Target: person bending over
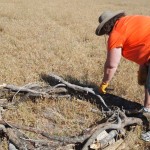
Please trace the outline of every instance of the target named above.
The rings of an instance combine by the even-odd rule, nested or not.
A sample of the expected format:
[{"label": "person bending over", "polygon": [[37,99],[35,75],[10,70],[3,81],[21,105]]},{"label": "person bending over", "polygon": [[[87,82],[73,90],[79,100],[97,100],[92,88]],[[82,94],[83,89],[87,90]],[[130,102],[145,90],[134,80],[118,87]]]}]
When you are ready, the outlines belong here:
[{"label": "person bending over", "polygon": [[[106,88],[107,88],[117,69],[119,63],[122,56],[127,59],[138,64],[139,65],[138,78],[138,82],[140,85],[144,85],[145,91],[145,93],[144,106],[142,110],[144,113],[149,113],[150,115],[150,16],[136,15],[126,15],[124,11],[110,12],[112,11],[105,11],[100,15],[99,20],[99,24],[95,32],[97,36],[108,35],[107,48],[107,56],[106,61],[104,65],[104,75],[102,81],[100,85],[99,92],[105,94],[106,92]],[[147,132],[141,135],[141,138],[146,141],[150,141],[150,131]]]}]

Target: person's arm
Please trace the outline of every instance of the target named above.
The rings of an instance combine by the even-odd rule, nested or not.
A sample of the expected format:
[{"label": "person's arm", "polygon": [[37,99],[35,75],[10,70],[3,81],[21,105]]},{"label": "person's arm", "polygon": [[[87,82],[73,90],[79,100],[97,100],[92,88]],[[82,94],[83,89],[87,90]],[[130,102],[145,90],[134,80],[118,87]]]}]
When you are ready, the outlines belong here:
[{"label": "person's arm", "polygon": [[106,89],[108,85],[109,81],[110,82],[114,75],[116,71],[121,58],[122,49],[120,48],[115,48],[113,49],[109,51],[108,50],[107,57],[104,67],[104,76],[101,84],[99,90],[99,92],[104,94],[106,93]]},{"label": "person's arm", "polygon": [[121,58],[122,48],[115,48],[113,49],[108,51],[107,53],[107,57],[104,67],[104,76],[102,82],[107,83],[112,79],[116,71]]}]

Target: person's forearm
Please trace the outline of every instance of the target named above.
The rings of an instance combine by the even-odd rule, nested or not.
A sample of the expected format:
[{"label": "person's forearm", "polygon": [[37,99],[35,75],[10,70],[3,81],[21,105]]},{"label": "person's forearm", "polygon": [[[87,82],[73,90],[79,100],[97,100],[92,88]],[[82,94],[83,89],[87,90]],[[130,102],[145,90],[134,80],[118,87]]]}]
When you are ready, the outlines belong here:
[{"label": "person's forearm", "polygon": [[104,76],[102,82],[107,83],[112,79],[116,71],[121,58],[121,50],[123,49],[119,48],[115,48],[113,49],[108,51],[107,56],[107,57],[104,67]]},{"label": "person's forearm", "polygon": [[113,67],[107,66],[105,63],[104,70],[104,76],[102,81],[106,83],[110,82],[114,75],[117,69],[117,67]]}]

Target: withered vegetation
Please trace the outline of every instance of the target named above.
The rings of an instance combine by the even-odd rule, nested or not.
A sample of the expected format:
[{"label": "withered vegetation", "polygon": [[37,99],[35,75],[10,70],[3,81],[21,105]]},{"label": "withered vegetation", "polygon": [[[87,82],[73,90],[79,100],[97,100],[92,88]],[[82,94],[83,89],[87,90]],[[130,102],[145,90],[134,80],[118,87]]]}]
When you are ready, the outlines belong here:
[{"label": "withered vegetation", "polygon": [[[54,86],[48,85],[43,87],[39,85],[35,84],[29,84],[21,87],[13,85],[1,84],[1,98],[5,95],[5,99],[1,99],[1,112],[0,126],[2,138],[6,138],[8,144],[4,144],[11,149],[12,146],[14,150],[15,149],[59,149],[59,147],[64,148],[63,145],[65,145],[65,149],[67,149],[68,144],[71,144],[71,149],[77,149],[88,150],[89,148],[96,149],[102,149],[109,146],[115,142],[120,143],[116,148],[125,143],[123,139],[128,136],[129,126],[135,128],[135,125],[144,125],[144,120],[142,114],[139,112],[121,109],[117,107],[112,108],[106,104],[103,98],[98,94],[94,88],[84,87],[70,83],[62,78],[58,76],[53,74],[45,75],[45,76],[55,82]],[[89,102],[84,102],[77,99],[77,97],[81,97],[82,95],[83,100],[89,100]],[[91,100],[96,102],[97,107],[89,103]],[[108,134],[104,135],[106,136],[100,137],[104,130]],[[76,101],[73,101],[73,97],[76,97]],[[53,100],[52,98],[57,99],[57,102]],[[61,99],[67,96],[67,99]],[[48,100],[52,100],[50,104],[48,101]],[[66,101],[70,101],[71,103],[66,103]],[[3,141],[0,146],[3,147]],[[133,106],[136,107],[137,103]],[[127,117],[128,114],[131,117]]]},{"label": "withered vegetation", "polygon": [[[106,42],[104,37],[96,37],[94,33],[98,23],[98,17],[102,12],[111,8],[113,10],[125,10],[127,14],[141,14],[148,15],[150,14],[149,5],[148,6],[149,0],[140,1],[134,0],[121,1],[117,0],[114,1],[110,0],[105,1],[103,0],[72,0],[74,1],[66,0],[12,0],[0,0],[0,75],[0,84],[4,83],[21,87],[30,83],[36,83],[45,86],[40,77],[41,74],[47,74],[51,72],[65,78],[67,81],[88,87],[92,87],[97,88],[103,76],[103,66],[106,56]],[[28,98],[28,95],[17,92],[9,92],[2,89],[0,104],[4,104],[6,102],[11,105],[1,105],[5,110],[2,116],[9,123],[15,124],[21,127],[29,127],[43,130],[51,135],[68,136],[73,136],[80,135],[89,128],[99,123],[103,117],[100,110],[95,101],[95,97],[89,99],[85,96],[76,94],[79,96],[71,95],[71,99],[65,98],[58,99],[55,97],[43,98]],[[103,96],[104,100],[111,105],[114,105],[121,108],[121,104],[125,104],[125,109],[133,109],[132,104],[139,108],[139,104],[143,104],[143,89],[137,85],[137,66],[134,64],[122,59],[116,75],[110,84],[110,94]],[[138,139],[141,131],[138,127],[126,139],[126,150],[128,145],[129,149],[142,149],[144,143]],[[24,134],[29,138],[36,140],[41,139],[41,135],[27,131],[21,131],[20,134]],[[8,149],[8,138],[3,138],[3,145],[0,149]],[[16,131],[11,131],[8,133],[13,133]],[[58,145],[57,141],[54,145]]]}]

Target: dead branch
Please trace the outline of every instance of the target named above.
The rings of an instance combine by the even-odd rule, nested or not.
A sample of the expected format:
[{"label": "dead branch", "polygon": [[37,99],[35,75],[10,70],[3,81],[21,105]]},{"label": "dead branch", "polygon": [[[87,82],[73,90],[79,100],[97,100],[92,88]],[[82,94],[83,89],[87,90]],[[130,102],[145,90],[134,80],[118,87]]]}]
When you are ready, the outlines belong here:
[{"label": "dead branch", "polygon": [[38,85],[38,89],[36,84],[36,88],[34,90],[32,85],[32,89],[29,87],[24,86],[22,87],[17,86],[13,85],[6,85],[2,87],[5,87],[3,88],[9,89],[16,92],[23,92],[37,94],[46,95],[48,93],[54,93],[67,92],[67,90],[66,89],[61,87],[62,88],[58,88],[58,86],[54,88],[52,87],[46,87],[45,89],[39,86]]},{"label": "dead branch", "polygon": [[[67,144],[68,143],[75,143],[79,142],[84,143],[82,142],[86,140],[85,139],[89,138],[85,145],[84,146],[82,150],[88,150],[88,146],[92,144],[92,143],[101,132],[105,130],[115,130],[111,132],[110,132],[108,136],[105,138],[99,141],[102,149],[104,147],[109,143],[109,141],[120,133],[116,131],[120,131],[125,128],[124,127],[135,124],[141,125],[142,124],[142,120],[138,118],[132,117],[128,117],[122,112],[120,111],[117,113],[115,111],[114,115],[115,113],[117,114],[112,116],[107,122],[99,125],[88,133],[89,134],[84,134],[83,136],[73,137],[62,137],[49,135],[49,134],[39,130],[35,129],[34,129],[30,127],[19,126],[11,123],[10,122],[8,123],[4,121],[0,121],[1,124],[8,125],[14,128],[25,130],[39,134],[40,134],[45,137],[49,139],[49,140],[62,142]],[[115,122],[109,122],[111,121],[114,116]]]},{"label": "dead branch", "polygon": [[21,137],[19,138],[25,141],[29,141],[34,143],[38,143],[46,145],[50,142],[49,141],[43,140],[38,140],[26,138]]},{"label": "dead branch", "polygon": [[9,148],[8,146],[9,150],[19,150],[11,143],[9,143]]},{"label": "dead branch", "polygon": [[90,93],[97,97],[97,99],[98,97],[100,101],[104,107],[105,108],[107,109],[105,110],[109,110],[108,106],[107,105],[101,96],[94,91],[93,88],[83,87],[73,84],[70,83],[66,81],[62,78],[58,76],[53,74],[49,74],[49,76],[60,82],[61,82],[67,86],[67,87],[72,89],[76,91],[82,92],[86,92],[87,94]]},{"label": "dead branch", "polygon": [[73,84],[70,83],[66,81],[60,77],[56,75],[52,74],[49,74],[50,77],[53,78],[58,81],[62,83],[60,84],[58,84],[52,87],[52,86],[41,87],[40,85],[36,84],[28,84],[24,86],[21,87],[13,85],[8,85],[6,84],[0,85],[0,87],[11,90],[11,91],[16,92],[12,99],[19,93],[23,93],[27,94],[25,98],[30,97],[35,97],[52,98],[60,98],[65,97],[70,98],[70,95],[68,94],[60,94],[62,93],[66,93],[69,91],[66,88],[66,87],[74,90],[80,92],[88,94],[89,93],[95,96],[99,99],[103,106],[106,110],[110,110],[105,102],[101,96],[92,89],[94,88],[83,87]]},{"label": "dead branch", "polygon": [[[0,86],[3,87],[5,89],[11,90],[12,92],[16,92],[13,97],[12,100],[13,102],[13,100],[18,93],[22,93],[26,94],[19,100],[21,101],[23,99],[27,99],[28,97],[32,97],[39,98],[37,97],[48,98],[70,98],[70,96],[71,95],[67,94],[67,89],[62,86],[64,86],[63,84],[59,84],[53,87],[51,86],[40,87],[42,86],[35,84],[26,85],[21,87],[13,85],[10,85],[4,84]],[[19,101],[18,102],[19,104]]]},{"label": "dead branch", "polygon": [[47,149],[45,148],[51,149],[55,148],[55,150],[58,146],[59,144],[60,146],[63,145],[59,143],[61,142],[58,143],[58,141],[54,142],[55,141],[43,140],[32,139],[26,138],[21,137],[19,138],[26,142],[30,142],[34,144],[34,145],[37,149],[41,148],[39,149]]},{"label": "dead branch", "polygon": [[43,136],[49,139],[49,140],[63,142],[61,143],[65,143],[67,144],[80,142],[81,143],[85,141],[86,139],[90,137],[92,133],[97,129],[95,128],[91,129],[90,131],[83,135],[75,137],[65,137],[65,136],[63,137],[50,135],[47,133],[43,131],[29,127],[18,125],[15,124],[7,121],[1,120],[0,119],[0,124],[1,124],[7,127],[14,129],[19,129],[31,132],[42,135]]},{"label": "dead branch", "polygon": [[[82,150],[88,150],[89,145],[93,144],[92,143],[101,132],[105,130],[116,130],[120,131],[124,129],[124,127],[135,124],[140,125],[142,125],[142,120],[138,118],[132,117],[127,117],[123,112],[119,111],[118,113],[114,112],[115,113],[117,114],[115,116],[114,114],[115,123],[109,122],[107,122],[103,124],[98,125],[97,129],[88,140],[84,146],[83,146]],[[103,145],[105,145],[106,141],[105,142],[104,141],[100,141],[103,142],[105,143],[101,143]]]},{"label": "dead branch", "polygon": [[17,149],[22,150],[23,150],[25,146],[25,144],[27,148],[30,149],[34,149],[34,145],[32,144],[30,143],[32,142],[28,142],[28,143],[23,141],[22,139],[21,141],[20,137],[24,135],[20,134],[21,133],[16,130],[11,128],[7,128],[7,135],[9,138],[10,143],[12,143]]},{"label": "dead branch", "polygon": [[100,145],[101,143],[100,148],[103,148],[109,145],[109,143],[112,139],[118,135],[118,132],[115,130],[111,130],[106,137],[99,141]]},{"label": "dead branch", "polygon": [[[110,142],[111,143],[114,142],[115,139],[113,138],[115,137],[119,134],[118,133],[116,130],[112,130],[107,134],[109,135],[107,135],[103,138],[99,140],[97,137],[97,141],[96,139],[94,143],[90,145],[90,148],[95,149],[102,149],[108,146]],[[105,133],[108,133],[106,131],[103,133],[102,131],[103,135]]]}]

